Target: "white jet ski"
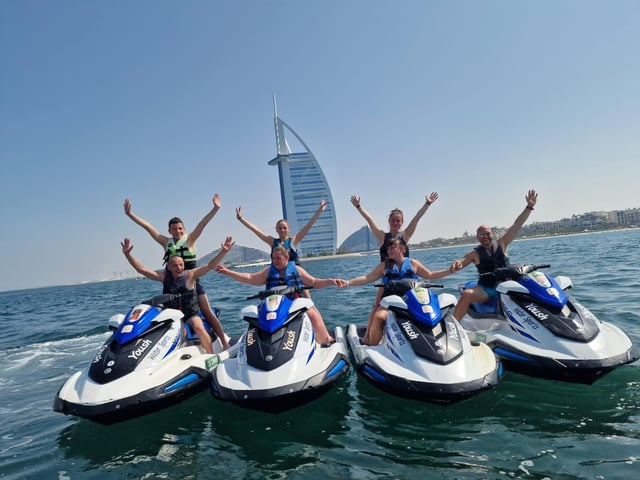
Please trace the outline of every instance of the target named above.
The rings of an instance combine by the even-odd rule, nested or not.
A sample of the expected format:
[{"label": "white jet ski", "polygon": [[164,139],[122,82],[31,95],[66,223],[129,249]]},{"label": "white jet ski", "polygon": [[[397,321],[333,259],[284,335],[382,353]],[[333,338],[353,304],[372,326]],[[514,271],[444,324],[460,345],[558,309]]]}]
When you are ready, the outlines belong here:
[{"label": "white jet ski", "polygon": [[[495,275],[497,296],[494,302],[483,304],[472,304],[461,322],[471,338],[489,345],[502,360],[506,369],[532,376],[578,383],[590,384],[617,367],[639,359],[639,352],[625,333],[613,324],[599,320],[584,306],[573,299],[567,292],[572,286],[571,278],[563,276],[553,277],[540,271],[550,265],[534,265],[528,264],[499,268],[489,275]],[[472,286],[477,282],[471,282],[461,288]]]},{"label": "white jet ski", "polygon": [[414,278],[390,281],[387,287],[396,291],[398,295],[385,296],[381,301],[381,305],[389,310],[382,340],[378,345],[370,346],[360,344],[367,325],[349,324],[347,336],[359,372],[374,386],[390,394],[434,403],[451,404],[465,399],[496,385],[502,377],[502,366],[492,351],[485,344],[471,343],[461,325],[450,315],[456,301],[455,296],[448,294],[437,295],[430,289],[437,286]]},{"label": "white jet ski", "polygon": [[[177,297],[171,294],[162,294],[135,306],[126,315],[116,314],[109,319],[109,328],[114,332],[98,351],[89,365],[71,376],[61,387],[54,401],[53,409],[58,412],[85,418],[101,424],[110,424],[141,416],[177,403],[208,387],[211,377],[211,371],[219,362],[220,356],[207,354],[188,325],[182,321],[182,311],[163,307]],[[225,358],[234,353],[229,351],[223,352],[219,339],[214,339],[213,348]]]},{"label": "white jet ski", "polygon": [[312,326],[306,311],[314,305],[309,298],[290,298],[299,293],[294,287],[278,286],[248,298],[261,298],[260,304],[243,307],[240,316],[250,324],[238,342],[239,347],[237,355],[220,363],[213,373],[211,393],[215,398],[232,402],[244,408],[276,413],[291,409],[315,400],[333,387],[349,369],[348,351],[342,327],[336,327],[333,332],[335,343],[323,345],[316,343]]}]

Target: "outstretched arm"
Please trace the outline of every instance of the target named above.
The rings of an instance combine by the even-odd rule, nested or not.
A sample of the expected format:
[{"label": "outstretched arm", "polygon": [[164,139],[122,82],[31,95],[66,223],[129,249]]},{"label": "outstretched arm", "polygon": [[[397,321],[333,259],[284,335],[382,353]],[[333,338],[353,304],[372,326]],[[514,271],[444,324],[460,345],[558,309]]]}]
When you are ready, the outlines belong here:
[{"label": "outstretched arm", "polygon": [[219,253],[210,260],[206,265],[198,267],[192,270],[191,270],[193,278],[196,279],[206,274],[215,268],[222,260],[235,244],[232,240],[232,236],[227,236],[224,243],[221,244],[221,248]]},{"label": "outstretched arm", "polygon": [[292,237],[292,244],[296,249],[297,246],[307,234],[313,225],[317,220],[326,207],[326,200],[322,199],[320,206],[314,215],[304,227],[297,233]]},{"label": "outstretched arm", "polygon": [[425,201],[424,205],[420,208],[414,217],[404,231],[403,236],[404,241],[408,244],[410,239],[415,232],[417,227],[418,223],[423,216],[431,205],[438,199],[438,192],[432,192],[431,194],[425,197]]},{"label": "outstretched arm", "polygon": [[346,286],[359,286],[367,284],[379,279],[383,276],[385,268],[385,262],[382,262],[367,274],[356,277],[352,279],[346,281]]},{"label": "outstretched arm", "polygon": [[221,206],[221,201],[220,197],[217,192],[213,197],[213,207],[205,216],[196,226],[192,232],[188,236],[188,242],[189,246],[193,246],[210,220],[213,218]]},{"label": "outstretched arm", "polygon": [[236,216],[239,221],[246,227],[255,233],[262,241],[266,243],[270,246],[272,245],[275,238],[272,236],[265,233],[242,216],[242,207],[238,207],[236,210]]},{"label": "outstretched arm", "polygon": [[359,196],[352,195],[351,202],[354,206],[359,212],[368,224],[377,241],[378,241],[379,246],[382,246],[384,242],[385,232],[379,228],[375,222],[361,204]]},{"label": "outstretched arm", "polygon": [[223,265],[219,265],[215,267],[216,272],[228,276],[233,279],[240,282],[245,283],[252,285],[264,285],[266,282],[267,274],[270,268],[266,268],[258,272],[251,273],[245,272],[239,272],[229,269]]},{"label": "outstretched arm", "polygon": [[125,238],[121,244],[123,253],[132,267],[140,274],[152,280],[163,281],[164,275],[157,272],[149,269],[140,263],[136,258],[131,255],[131,253],[133,246],[129,238]]},{"label": "outstretched arm", "polygon": [[536,205],[538,195],[535,190],[530,189],[525,197],[527,204],[524,209],[516,219],[514,223],[503,236],[499,238],[498,243],[502,245],[503,250],[506,255],[507,247],[516,237],[519,231],[526,221]]},{"label": "outstretched arm", "polygon": [[146,230],[155,241],[165,248],[168,242],[169,238],[166,236],[159,233],[156,228],[151,225],[150,223],[133,213],[131,202],[127,197],[124,202],[124,210],[126,215],[130,218],[137,224]]},{"label": "outstretched arm", "polygon": [[339,287],[343,287],[346,283],[344,280],[340,279],[329,278],[323,279],[314,277],[301,267],[297,267],[298,272],[302,281],[305,286],[310,287],[317,289],[325,288],[329,286],[334,285]]},{"label": "outstretched arm", "polygon": [[418,261],[414,259],[411,260],[412,265],[417,275],[423,278],[431,280],[435,280],[443,278],[453,273],[454,269],[451,267],[447,269],[443,269],[434,271],[431,271]]}]

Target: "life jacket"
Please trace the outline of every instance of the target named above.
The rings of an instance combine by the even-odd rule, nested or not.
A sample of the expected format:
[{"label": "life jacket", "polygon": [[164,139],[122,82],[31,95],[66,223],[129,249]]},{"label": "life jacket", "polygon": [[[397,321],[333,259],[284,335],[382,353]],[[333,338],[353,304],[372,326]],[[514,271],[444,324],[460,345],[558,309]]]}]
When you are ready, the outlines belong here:
[{"label": "life jacket", "polygon": [[266,281],[266,291],[274,287],[279,286],[286,285],[297,288],[303,288],[304,286],[297,270],[295,262],[289,261],[285,270],[284,279],[280,274],[279,270],[272,264],[268,273]]},{"label": "life jacket", "polygon": [[185,265],[185,269],[189,270],[195,268],[197,264],[196,259],[196,249],[194,244],[190,249],[187,243],[188,239],[188,235],[185,235],[176,241],[172,238],[169,239],[166,247],[163,263],[166,264],[168,260],[171,256],[179,256],[183,258]]},{"label": "life jacket", "polygon": [[292,245],[292,240],[290,236],[283,242],[278,238],[274,238],[271,248],[272,250],[279,246],[282,246],[289,249],[289,256],[290,260],[298,264],[299,262],[299,257],[297,252]]},{"label": "life jacket", "polygon": [[400,239],[405,248],[404,251],[404,256],[409,258],[409,250],[408,246],[405,241],[401,232],[394,234],[390,232],[386,232],[384,238],[382,246],[380,248],[380,254],[381,262],[385,261],[388,257],[387,252],[388,242],[392,239],[396,238]]},{"label": "life jacket", "polygon": [[480,276],[478,282],[479,285],[492,288],[496,286],[495,275],[485,275],[495,271],[496,268],[505,267],[509,265],[509,260],[497,240],[492,240],[492,252],[487,251],[481,244],[473,248],[478,254],[479,258],[479,262],[476,267]]},{"label": "life jacket", "polygon": [[199,310],[197,298],[196,289],[188,289],[186,283],[188,272],[185,270],[179,279],[175,280],[169,270],[165,270],[165,273],[163,281],[163,293],[168,294],[179,294],[181,295],[180,299],[173,302],[167,306],[171,308],[179,309],[183,312],[185,320],[197,314]]},{"label": "life jacket", "polygon": [[[419,279],[418,275],[413,270],[411,263],[411,258],[405,257],[399,269],[397,263],[390,259],[386,259],[386,268],[384,276],[382,277],[382,281],[385,286],[389,284],[389,281],[410,278]],[[383,291],[383,297],[393,293],[389,288],[385,287]]]}]

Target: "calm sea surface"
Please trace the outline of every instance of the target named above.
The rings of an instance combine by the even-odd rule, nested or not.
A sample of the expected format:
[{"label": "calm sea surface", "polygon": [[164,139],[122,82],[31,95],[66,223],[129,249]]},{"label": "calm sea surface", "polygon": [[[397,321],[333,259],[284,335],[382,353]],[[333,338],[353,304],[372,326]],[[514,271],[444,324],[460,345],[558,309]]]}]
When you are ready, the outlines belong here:
[{"label": "calm sea surface", "polygon": [[[60,385],[75,371],[84,367],[107,337],[106,319],[160,290],[160,283],[143,280],[118,281],[0,293],[0,478],[5,479],[289,479],[375,478],[396,479],[640,479],[640,362],[622,367],[590,386],[540,380],[509,373],[495,389],[458,404],[446,407],[397,398],[377,391],[351,370],[343,383],[316,402],[279,415],[247,411],[214,399],[207,390],[172,408],[121,424],[103,426],[53,412],[52,401]],[[550,274],[571,276],[574,284],[573,295],[600,317],[623,328],[636,344],[640,344],[640,229],[616,232],[513,242],[509,251],[513,263],[551,263]],[[376,292],[372,286],[339,290],[335,287],[311,292],[329,326],[364,322]],[[234,282],[213,272],[204,281],[212,302],[221,308],[223,324],[228,333],[240,333],[244,325],[237,314],[255,288]],[[375,267],[377,256],[365,256],[307,262],[304,267],[315,276],[349,278]],[[468,246],[413,252],[428,268],[441,269],[468,250]],[[456,293],[455,287],[474,276],[472,266],[443,280],[445,291]]]}]

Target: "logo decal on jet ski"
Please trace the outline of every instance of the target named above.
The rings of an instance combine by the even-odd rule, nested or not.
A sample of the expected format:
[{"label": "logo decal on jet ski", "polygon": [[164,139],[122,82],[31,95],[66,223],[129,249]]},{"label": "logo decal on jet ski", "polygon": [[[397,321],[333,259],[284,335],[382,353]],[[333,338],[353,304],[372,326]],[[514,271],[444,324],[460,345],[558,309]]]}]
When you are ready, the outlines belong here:
[{"label": "logo decal on jet ski", "polygon": [[255,339],[254,335],[255,331],[254,329],[250,330],[249,330],[246,335],[246,345],[249,346],[253,345],[255,343]]},{"label": "logo decal on jet ski", "polygon": [[406,343],[404,335],[403,335],[398,326],[396,322],[391,324],[391,329],[393,332],[393,336],[396,340],[399,345],[403,345]]},{"label": "logo decal on jet ski", "polygon": [[446,321],[447,327],[447,334],[451,337],[457,339],[459,338],[459,333],[454,321],[448,320]]},{"label": "logo decal on jet ski", "polygon": [[546,275],[542,272],[538,271],[534,271],[530,273],[530,275],[539,285],[546,288],[551,286],[551,284],[548,279]]},{"label": "logo decal on jet ski", "polygon": [[408,337],[413,340],[414,340],[420,337],[419,336],[414,330],[411,323],[412,322],[406,321],[402,323],[401,324],[401,325],[405,332]]},{"label": "logo decal on jet ski", "polygon": [[549,315],[540,310],[535,304],[532,303],[523,307],[531,314],[540,320],[545,320],[549,318]]},{"label": "logo decal on jet ski", "polygon": [[104,351],[108,348],[107,344],[103,344],[103,345],[98,352],[95,357],[92,363],[94,364],[99,362],[102,358]]},{"label": "logo decal on jet ski", "polygon": [[144,353],[148,347],[152,345],[153,343],[150,339],[146,339],[141,342],[140,346],[133,351],[132,351],[130,355],[128,355],[128,358],[131,358],[135,360],[139,359]]},{"label": "logo decal on jet ski", "polygon": [[129,321],[134,322],[138,320],[144,311],[142,308],[138,308],[140,309],[135,309],[131,314],[129,318]]},{"label": "logo decal on jet ski", "polygon": [[288,350],[290,351],[294,349],[296,337],[296,332],[292,330],[288,330],[286,333],[287,338],[285,342],[283,344],[283,350]]}]

